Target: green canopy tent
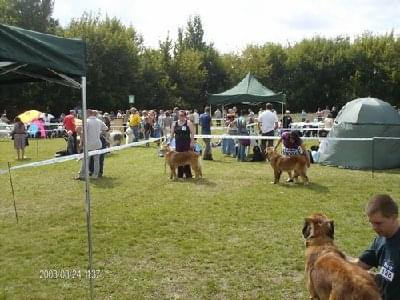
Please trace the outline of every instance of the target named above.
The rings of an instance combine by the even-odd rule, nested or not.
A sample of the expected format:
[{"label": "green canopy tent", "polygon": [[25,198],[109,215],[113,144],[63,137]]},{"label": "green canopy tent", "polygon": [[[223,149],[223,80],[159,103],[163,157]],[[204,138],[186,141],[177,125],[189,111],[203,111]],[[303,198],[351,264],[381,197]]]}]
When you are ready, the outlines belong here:
[{"label": "green canopy tent", "polygon": [[[51,35],[0,24],[0,85],[4,85],[24,82],[41,81],[43,80],[65,85],[82,90],[82,97],[83,119],[87,120],[86,111],[86,55],[85,44],[82,40],[63,38]],[[91,271],[93,267],[92,260],[92,245],[90,211],[90,192],[89,187],[88,164],[89,158],[87,148],[87,127],[86,122],[83,122],[84,140],[84,161],[86,165],[85,172],[85,206],[88,240],[89,268]],[[93,281],[90,277],[90,290],[91,298],[93,298]]]},{"label": "green canopy tent", "polygon": [[[360,98],[349,102],[342,108],[335,120],[335,124],[328,134],[327,139],[322,142],[320,146],[320,154],[319,163],[330,165],[356,169],[383,169],[396,168],[400,167],[400,114],[388,103],[375,98]],[[366,140],[351,140],[329,139],[332,138],[366,138]]]},{"label": "green canopy tent", "polygon": [[217,94],[210,94],[208,101],[210,105],[223,105],[239,103],[250,104],[256,104],[266,102],[276,102],[282,104],[282,115],[283,113],[283,106],[285,103],[285,96],[282,92],[277,94],[265,87],[249,72],[242,81],[232,88],[224,92]]},{"label": "green canopy tent", "polygon": [[0,25],[0,84],[6,84],[46,80],[78,88],[81,88],[81,84],[77,81],[82,77],[86,76],[85,49],[85,44],[82,40],[74,39],[68,39],[5,25]]}]

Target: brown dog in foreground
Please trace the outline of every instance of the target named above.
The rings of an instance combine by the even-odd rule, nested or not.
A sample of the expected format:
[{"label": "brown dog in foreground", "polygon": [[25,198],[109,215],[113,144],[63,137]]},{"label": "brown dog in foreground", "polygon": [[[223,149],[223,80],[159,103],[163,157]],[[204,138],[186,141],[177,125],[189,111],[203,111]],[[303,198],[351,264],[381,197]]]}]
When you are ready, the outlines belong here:
[{"label": "brown dog in foreground", "polygon": [[[305,185],[309,182],[307,175],[307,167],[309,167],[308,161],[305,155],[284,156],[276,152],[273,146],[266,149],[266,154],[271,166],[274,171],[274,184],[278,183],[281,175],[283,171],[287,172],[289,176],[289,182],[293,181],[293,178],[297,183],[299,175],[301,176]],[[292,171],[294,171],[294,175],[292,177]]]},{"label": "brown dog in foreground", "polygon": [[376,300],[381,299],[378,289],[372,276],[368,272],[357,265],[346,260],[345,256],[334,244],[334,223],[322,214],[314,214],[306,218],[302,232],[306,242],[306,272],[308,289],[310,294],[310,299],[319,300]]},{"label": "brown dog in foreground", "polygon": [[195,174],[195,178],[199,178],[202,177],[202,170],[200,165],[199,160],[200,155],[194,151],[178,152],[172,150],[167,144],[163,144],[160,150],[164,153],[165,159],[165,165],[169,165],[171,171],[170,178],[175,180],[177,177],[177,171],[178,166],[190,165]]}]

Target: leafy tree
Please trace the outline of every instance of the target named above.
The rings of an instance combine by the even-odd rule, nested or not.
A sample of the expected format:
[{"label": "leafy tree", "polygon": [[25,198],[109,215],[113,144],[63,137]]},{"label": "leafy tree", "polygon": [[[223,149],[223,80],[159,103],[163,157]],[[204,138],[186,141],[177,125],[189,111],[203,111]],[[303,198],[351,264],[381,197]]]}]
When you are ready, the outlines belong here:
[{"label": "leafy tree", "polygon": [[207,76],[207,71],[203,65],[203,53],[195,50],[187,49],[182,51],[179,56],[175,58],[174,62],[173,71],[172,71],[174,83],[176,84],[175,99],[174,103],[184,106],[200,107],[204,105],[204,100],[201,99],[203,85]]},{"label": "leafy tree", "polygon": [[8,24],[11,25],[15,24],[15,17],[13,11],[13,4],[11,0],[0,0],[0,23],[4,24]]},{"label": "leafy tree", "polygon": [[166,71],[165,52],[160,50],[146,49],[142,55],[140,60],[141,66],[139,83],[142,88],[141,90],[141,94],[138,95],[143,108],[168,108],[170,105],[171,82],[167,72]]},{"label": "leafy tree", "polygon": [[57,20],[51,17],[54,6],[54,0],[0,0],[0,19],[2,23],[13,25],[27,29],[33,30],[46,33],[54,33],[59,25]]},{"label": "leafy tree", "polygon": [[186,48],[195,50],[202,51],[204,50],[206,45],[204,41],[203,42],[204,31],[202,27],[202,24],[201,19],[199,15],[195,15],[192,19],[192,17],[189,18],[185,31],[185,35],[183,41],[184,44]]},{"label": "leafy tree", "polygon": [[131,27],[124,27],[118,19],[106,17],[104,20],[98,16],[94,17],[89,14],[85,14],[78,20],[72,20],[70,24],[65,31],[65,36],[70,37],[82,37],[85,41],[87,45],[87,71],[88,85],[87,92],[88,103],[92,106],[103,110],[120,109],[128,106],[128,95],[132,94],[135,95],[141,94],[142,89],[139,83],[139,55],[142,50],[142,37]]}]

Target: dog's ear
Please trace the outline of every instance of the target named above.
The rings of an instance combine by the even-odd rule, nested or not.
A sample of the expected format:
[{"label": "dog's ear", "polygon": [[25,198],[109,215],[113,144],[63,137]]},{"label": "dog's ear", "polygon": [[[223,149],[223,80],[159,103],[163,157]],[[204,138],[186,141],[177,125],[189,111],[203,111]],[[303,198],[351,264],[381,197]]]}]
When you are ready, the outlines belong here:
[{"label": "dog's ear", "polygon": [[305,218],[303,227],[302,232],[304,238],[306,238],[310,235],[311,227],[310,229],[310,224],[311,220],[309,218]]},{"label": "dog's ear", "polygon": [[327,224],[328,228],[327,235],[333,239],[334,239],[334,221],[332,220],[333,221],[328,221]]}]

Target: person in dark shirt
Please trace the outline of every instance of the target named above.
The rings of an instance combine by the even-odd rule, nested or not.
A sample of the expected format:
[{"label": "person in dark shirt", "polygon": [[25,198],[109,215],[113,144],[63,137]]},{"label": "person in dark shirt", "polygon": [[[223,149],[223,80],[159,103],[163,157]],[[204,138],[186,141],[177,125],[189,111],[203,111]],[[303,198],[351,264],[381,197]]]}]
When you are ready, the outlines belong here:
[{"label": "person in dark shirt", "polygon": [[[210,109],[209,107],[205,107],[205,111],[202,115],[201,113],[199,120],[201,128],[201,134],[208,135],[212,134],[211,133],[211,120]],[[205,144],[205,147],[203,156],[203,160],[213,160],[212,156],[212,152],[211,148],[210,139],[205,138],[203,140]]]},{"label": "person in dark shirt", "polygon": [[282,125],[284,129],[286,129],[290,127],[290,125],[293,121],[291,116],[290,115],[290,111],[288,110],[286,110],[285,114],[282,119]]},{"label": "person in dark shirt", "polygon": [[336,118],[338,114],[338,110],[337,110],[336,106],[333,106],[331,112],[330,112],[335,120],[335,118]]},{"label": "person in dark shirt", "polygon": [[[172,133],[172,137],[175,138],[175,150],[178,152],[185,152],[194,149],[194,126],[187,118],[186,112],[182,110],[179,110],[178,115],[178,120],[173,123],[171,131]],[[184,166],[178,166],[178,178],[183,178],[183,175],[185,175],[185,178],[192,178],[191,169],[189,164]]]},{"label": "person in dark shirt", "polygon": [[378,235],[371,244],[370,248],[363,252],[359,258],[358,263],[361,267],[368,270],[374,267],[378,269],[378,273],[376,276],[376,281],[380,290],[383,300],[396,300],[400,299],[400,227],[398,219],[398,206],[394,200],[388,195],[384,194],[378,194],[371,198],[367,205],[366,213],[373,229]]}]

